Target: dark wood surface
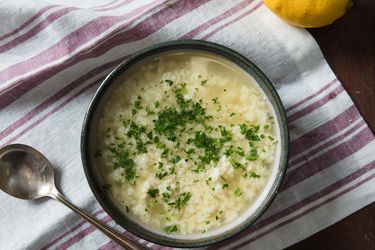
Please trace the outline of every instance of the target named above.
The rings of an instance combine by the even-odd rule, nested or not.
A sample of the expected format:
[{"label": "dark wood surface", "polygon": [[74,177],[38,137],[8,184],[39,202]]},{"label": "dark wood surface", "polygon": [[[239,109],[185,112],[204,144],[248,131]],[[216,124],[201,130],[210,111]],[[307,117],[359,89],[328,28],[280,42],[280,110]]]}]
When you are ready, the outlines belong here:
[{"label": "dark wood surface", "polygon": [[[344,17],[340,19],[332,25],[322,28],[309,30],[320,46],[329,64],[349,93],[361,113],[373,132],[375,132],[375,0],[354,0],[354,5],[347,13]],[[315,250],[326,249],[333,250],[337,249],[342,250],[375,250],[375,202],[339,222],[316,234],[288,248],[288,250],[295,250],[299,249],[310,250]]]}]

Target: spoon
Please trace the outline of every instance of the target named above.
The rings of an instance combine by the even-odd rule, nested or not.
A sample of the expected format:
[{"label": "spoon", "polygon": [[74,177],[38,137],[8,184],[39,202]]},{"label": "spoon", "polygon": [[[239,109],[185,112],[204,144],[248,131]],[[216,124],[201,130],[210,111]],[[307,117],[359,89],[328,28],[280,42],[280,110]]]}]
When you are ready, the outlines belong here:
[{"label": "spoon", "polygon": [[95,226],[112,239],[116,241],[120,245],[126,249],[138,250],[145,249],[143,246],[132,240],[125,237],[121,234],[105,225],[71,203],[57,190],[54,181],[54,172],[51,164],[45,156],[35,149],[29,146],[21,144],[12,144],[4,147],[0,149],[0,189],[8,194],[17,198],[28,200],[33,200],[45,197],[49,197],[59,201],[81,216],[83,218]]}]

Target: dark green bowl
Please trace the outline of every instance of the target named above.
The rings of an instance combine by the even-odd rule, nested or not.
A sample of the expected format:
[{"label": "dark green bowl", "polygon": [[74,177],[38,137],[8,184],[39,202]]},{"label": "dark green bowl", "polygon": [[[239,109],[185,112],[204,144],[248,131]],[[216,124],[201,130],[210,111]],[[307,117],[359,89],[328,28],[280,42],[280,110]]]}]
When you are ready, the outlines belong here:
[{"label": "dark green bowl", "polygon": [[[102,83],[94,95],[91,101],[85,116],[81,136],[81,153],[82,161],[86,177],[90,187],[96,198],[104,209],[117,223],[130,232],[146,240],[162,245],[177,247],[198,247],[207,246],[227,239],[237,234],[245,229],[255,222],[265,211],[269,206],[276,195],[285,173],[288,160],[289,142],[289,132],[284,108],[276,91],[267,77],[251,62],[243,56],[236,52],[226,47],[217,44],[204,41],[194,40],[181,40],[179,41],[173,41],[157,44],[142,50],[132,55],[113,70]],[[98,114],[106,98],[110,94],[108,90],[115,86],[115,83],[131,66],[145,58],[166,52],[185,51],[190,51],[208,53],[230,61],[239,67],[252,77],[262,90],[267,97],[275,113],[279,130],[279,137],[280,143],[278,164],[275,168],[273,176],[273,181],[267,185],[266,191],[258,199],[256,209],[235,226],[217,234],[207,237],[203,236],[198,238],[190,239],[177,239],[170,235],[162,235],[154,232],[129,219],[115,204],[102,188],[99,174],[95,167],[94,157],[95,143],[95,131],[97,124]]]}]

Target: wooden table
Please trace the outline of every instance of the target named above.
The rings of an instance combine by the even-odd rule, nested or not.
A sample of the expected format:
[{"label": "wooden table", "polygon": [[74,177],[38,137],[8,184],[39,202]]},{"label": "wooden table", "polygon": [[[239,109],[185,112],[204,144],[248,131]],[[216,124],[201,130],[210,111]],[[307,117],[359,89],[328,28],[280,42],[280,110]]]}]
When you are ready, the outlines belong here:
[{"label": "wooden table", "polygon": [[[329,64],[348,92],[356,105],[373,132],[375,133],[375,0],[354,0],[354,5],[345,16],[330,26],[318,29],[313,29],[309,30],[320,46]],[[307,250],[311,249],[316,250],[326,249],[355,250],[375,250],[375,202],[341,221],[287,249],[292,250],[302,249]]]}]

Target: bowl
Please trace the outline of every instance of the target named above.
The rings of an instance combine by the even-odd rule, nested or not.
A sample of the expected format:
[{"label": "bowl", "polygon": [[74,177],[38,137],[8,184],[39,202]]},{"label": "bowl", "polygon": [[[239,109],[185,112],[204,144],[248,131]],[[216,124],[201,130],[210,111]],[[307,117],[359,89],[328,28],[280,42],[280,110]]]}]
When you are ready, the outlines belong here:
[{"label": "bowl", "polygon": [[[178,40],[157,44],[142,50],[132,55],[126,60],[117,66],[104,80],[94,95],[90,103],[85,116],[81,136],[81,155],[84,171],[91,190],[98,201],[103,208],[115,222],[128,231],[148,241],[167,246],[188,248],[208,246],[225,240],[239,233],[254,223],[266,210],[270,205],[277,193],[284,176],[288,160],[289,142],[289,133],[287,121],[284,108],[280,99],[276,91],[270,81],[261,70],[246,58],[238,53],[226,47],[210,42],[195,40]],[[184,52],[187,53],[192,52],[197,53],[208,54],[212,57],[229,62],[234,67],[238,68],[253,79],[268,100],[275,115],[279,138],[277,158],[270,177],[264,189],[252,206],[231,223],[222,226],[205,234],[185,235],[168,235],[157,232],[145,226],[124,214],[122,211],[106,193],[102,186],[102,181],[95,162],[95,137],[98,124],[99,114],[112,89],[118,85],[128,69],[145,59],[164,53],[172,53]]]}]

